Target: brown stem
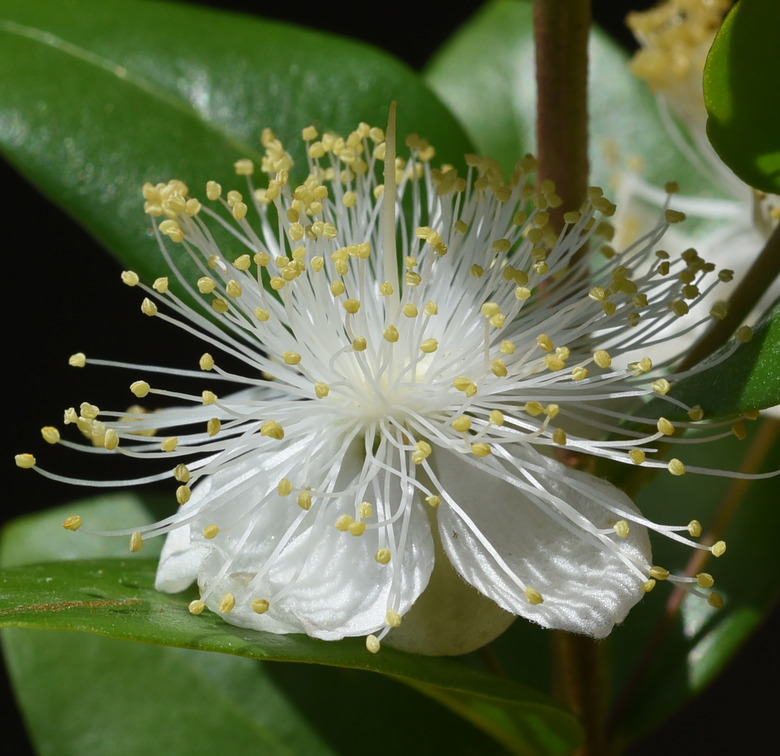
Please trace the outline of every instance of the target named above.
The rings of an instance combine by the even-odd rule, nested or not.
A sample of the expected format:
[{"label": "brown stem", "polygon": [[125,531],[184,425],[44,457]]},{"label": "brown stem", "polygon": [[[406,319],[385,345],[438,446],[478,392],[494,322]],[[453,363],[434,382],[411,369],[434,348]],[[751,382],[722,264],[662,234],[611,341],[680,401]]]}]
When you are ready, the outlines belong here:
[{"label": "brown stem", "polygon": [[537,145],[540,178],[553,180],[564,204],[551,216],[556,227],[562,226],[562,212],[579,208],[586,196],[588,184],[588,124],[587,101],[588,43],[591,14],[591,0],[534,0],[537,94]]},{"label": "brown stem", "polygon": [[603,756],[608,753],[605,726],[606,677],[604,659],[604,643],[585,637],[557,630],[554,634],[553,646],[555,665],[554,671],[555,691],[558,698],[570,706],[579,719],[585,732],[585,741],[577,756]]},{"label": "brown stem", "polygon": [[713,325],[693,347],[680,366],[680,370],[685,370],[696,365],[724,343],[744,320],[761,297],[780,273],[780,225],[775,228],[762,251],[744,278],[742,279],[728,302],[728,313],[723,320],[716,321]]}]

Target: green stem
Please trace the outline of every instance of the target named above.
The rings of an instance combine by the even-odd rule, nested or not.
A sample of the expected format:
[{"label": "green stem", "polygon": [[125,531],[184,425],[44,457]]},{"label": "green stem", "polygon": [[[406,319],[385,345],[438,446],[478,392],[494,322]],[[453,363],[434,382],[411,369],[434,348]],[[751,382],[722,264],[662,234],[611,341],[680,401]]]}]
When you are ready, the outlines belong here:
[{"label": "green stem", "polygon": [[728,313],[723,320],[716,321],[713,325],[693,347],[679,367],[682,371],[696,365],[727,341],[737,328],[745,319],[764,293],[780,274],[780,226],[777,226],[762,251],[746,275],[742,279],[728,302]]},{"label": "green stem", "polygon": [[585,198],[588,185],[588,124],[587,101],[588,45],[591,11],[591,0],[535,0],[534,5],[537,93],[537,145],[540,178],[553,180],[563,203],[552,220],[561,226],[563,212],[579,208]]}]

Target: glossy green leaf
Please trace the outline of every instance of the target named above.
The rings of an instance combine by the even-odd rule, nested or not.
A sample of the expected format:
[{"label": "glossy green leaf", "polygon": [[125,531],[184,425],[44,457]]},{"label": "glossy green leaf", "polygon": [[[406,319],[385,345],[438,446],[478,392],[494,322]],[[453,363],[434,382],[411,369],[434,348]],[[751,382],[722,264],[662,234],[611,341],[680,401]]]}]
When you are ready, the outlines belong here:
[{"label": "glossy green leaf", "polygon": [[[637,502],[644,514],[657,522],[683,525],[693,517],[700,520],[705,530],[701,540],[725,539],[728,551],[719,559],[710,558],[697,566],[695,572],[706,571],[715,577],[715,589],[725,598],[725,606],[717,611],[704,600],[689,595],[665,628],[674,587],[660,582],[611,637],[612,674],[619,740],[633,740],[647,733],[708,685],[721,672],[777,602],[779,594],[774,571],[767,566],[776,551],[776,535],[780,522],[780,476],[746,485],[745,481],[726,481],[722,478],[690,474],[680,478],[661,473],[640,495]],[[741,442],[732,437],[715,443],[677,447],[674,452],[689,466],[733,470],[742,463],[744,471],[766,472],[780,468],[780,423],[772,418],[748,427],[749,437]],[[690,559],[700,554],[665,538],[653,540],[654,562],[676,572],[682,572]],[[760,695],[760,691],[744,691],[746,696]]]},{"label": "glossy green leaf", "polygon": [[[426,80],[460,119],[481,154],[497,158],[506,172],[511,171],[520,156],[535,149],[535,99],[536,95],[532,16],[532,3],[528,0],[491,0],[437,53],[426,70]],[[682,192],[706,196],[714,194],[711,182],[698,171],[675,145],[661,120],[656,103],[645,84],[629,73],[627,52],[597,28],[593,28],[590,50],[591,181],[612,192],[619,168],[638,162],[644,163],[643,178],[660,187],[670,180],[680,181]]]},{"label": "glossy green leaf", "polygon": [[[50,557],[63,543],[89,539],[89,535],[65,532],[59,523],[75,509],[68,508],[21,520],[8,527],[4,536],[4,561],[9,565],[0,576],[0,626],[53,630],[76,630],[123,639],[242,656],[260,660],[308,662],[350,669],[378,672],[403,682],[437,700],[494,737],[514,753],[566,754],[577,744],[581,732],[573,715],[545,696],[507,680],[487,675],[451,659],[419,657],[385,648],[377,655],[369,655],[361,638],[331,644],[302,636],[284,636],[255,632],[231,626],[209,612],[197,617],[188,612],[189,594],[170,596],[153,590],[156,560],[131,556],[17,565],[32,544],[32,555]],[[124,496],[77,508],[96,528],[108,519],[124,522],[137,515],[133,501]],[[36,552],[36,542],[47,540],[44,552]],[[127,545],[122,538],[119,544],[123,550]],[[91,539],[113,544],[109,539]],[[116,549],[116,544],[101,548]]]},{"label": "glossy green leaf", "polygon": [[[780,300],[770,310],[754,327],[752,339],[748,343],[728,344],[712,356],[713,365],[673,384],[670,396],[690,406],[700,405],[710,418],[762,409],[780,404]],[[652,415],[663,415],[673,420],[686,418],[685,412],[674,408],[667,403],[656,399],[642,412]]]},{"label": "glossy green leaf", "polygon": [[777,70],[777,35],[780,28],[780,5],[774,0],[741,0],[727,16],[713,43],[704,71],[704,90],[708,116],[707,131],[713,146],[725,163],[746,183],[766,192],[780,193],[780,141],[777,136],[780,125],[780,89],[776,84]]},{"label": "glossy green leaf", "polygon": [[163,265],[142,209],[141,184],[181,178],[199,195],[210,178],[245,191],[245,181],[233,175],[233,162],[245,156],[261,162],[260,136],[264,127],[272,127],[306,172],[301,129],[308,124],[346,134],[364,120],[384,127],[390,100],[398,100],[398,133],[419,132],[436,145],[441,160],[458,163],[471,147],[456,121],[413,71],[386,54],[360,43],[255,18],[172,3],[130,0],[4,0],[0,14],[0,150],[10,162],[117,255],[147,278],[159,273]]}]

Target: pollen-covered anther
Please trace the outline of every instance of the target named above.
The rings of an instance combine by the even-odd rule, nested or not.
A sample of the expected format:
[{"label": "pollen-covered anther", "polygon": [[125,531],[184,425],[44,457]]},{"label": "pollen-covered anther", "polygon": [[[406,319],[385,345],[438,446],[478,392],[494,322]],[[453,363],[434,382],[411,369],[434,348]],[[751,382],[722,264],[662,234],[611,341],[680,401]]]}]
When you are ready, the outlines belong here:
[{"label": "pollen-covered anther", "polygon": [[704,588],[711,588],[714,584],[714,579],[711,574],[702,572],[696,575],[696,579],[699,587]]},{"label": "pollen-covered anther", "polygon": [[572,380],[576,381],[580,381],[585,379],[589,376],[589,372],[586,368],[582,367],[577,367],[572,370]]},{"label": "pollen-covered anther", "polygon": [[424,441],[418,441],[415,446],[415,450],[412,454],[412,459],[415,464],[420,464],[431,455],[432,451],[430,444]]},{"label": "pollen-covered anther", "polygon": [[236,602],[235,595],[227,591],[221,598],[219,602],[218,609],[220,613],[225,614],[231,612],[235,606]]},{"label": "pollen-covered anther", "polygon": [[642,584],[642,591],[645,593],[649,593],[655,588],[656,584],[656,580],[652,579],[649,579]]},{"label": "pollen-covered anther", "polygon": [[377,550],[375,555],[375,559],[378,563],[382,565],[386,565],[390,562],[392,557],[390,549],[384,547]]},{"label": "pollen-covered anther", "polygon": [[690,535],[697,538],[701,536],[703,529],[701,523],[697,520],[691,520],[688,525],[687,529]]},{"label": "pollen-covered anther", "polygon": [[130,386],[130,391],[138,398],[142,398],[146,397],[149,393],[150,389],[150,385],[147,381],[134,381]]},{"label": "pollen-covered anther", "polygon": [[188,606],[188,610],[191,614],[196,615],[202,614],[206,607],[206,603],[199,599],[190,602]]},{"label": "pollen-covered anther", "polygon": [[218,418],[212,418],[207,421],[207,432],[210,437],[214,437],[220,432],[221,428],[221,420]]},{"label": "pollen-covered anther", "polygon": [[715,557],[719,557],[723,555],[726,551],[726,543],[721,540],[715,543],[711,548],[711,552]]},{"label": "pollen-covered anther", "polygon": [[175,480],[181,483],[186,483],[190,481],[191,475],[189,468],[182,462],[175,467],[174,472],[174,476]]},{"label": "pollen-covered anther", "polygon": [[630,525],[628,521],[624,520],[619,520],[614,524],[613,528],[616,534],[621,538],[627,538],[630,534]]},{"label": "pollen-covered anther", "polygon": [[675,430],[674,425],[667,419],[662,417],[658,419],[656,426],[659,432],[666,436],[670,436],[674,435]]},{"label": "pollen-covered anther", "polygon": [[191,490],[189,486],[185,485],[180,485],[176,490],[176,499],[178,504],[183,505],[189,501],[191,497]]},{"label": "pollen-covered anther", "polygon": [[178,445],[178,437],[168,437],[162,441],[161,446],[161,450],[165,452],[174,452]]},{"label": "pollen-covered anther", "polygon": [[438,343],[437,339],[432,338],[424,340],[420,343],[420,350],[426,354],[435,352],[438,348]]},{"label": "pollen-covered anther", "polygon": [[366,637],[366,648],[370,653],[375,654],[379,652],[381,648],[381,643],[375,635],[371,634]]},{"label": "pollen-covered anther", "polygon": [[656,379],[652,384],[652,389],[657,393],[661,395],[666,395],[672,387],[669,381],[664,378]]},{"label": "pollen-covered anther", "polygon": [[440,496],[432,494],[425,497],[426,503],[434,509],[438,508],[440,505],[442,500]]},{"label": "pollen-covered anther", "polygon": [[364,534],[366,530],[367,526],[365,522],[361,521],[357,521],[353,520],[347,527],[349,533],[354,536],[360,536]]},{"label": "pollen-covered anther", "polygon": [[68,364],[72,367],[84,367],[87,361],[85,353],[80,352],[74,354],[70,356],[68,360]]},{"label": "pollen-covered anther", "polygon": [[203,528],[202,534],[205,538],[210,540],[215,538],[219,533],[220,529],[218,525],[214,524],[209,524]]},{"label": "pollen-covered anther", "polygon": [[491,447],[485,443],[479,442],[471,445],[471,450],[474,455],[480,458],[488,457],[491,453]]},{"label": "pollen-covered anther", "polygon": [[287,477],[281,479],[277,487],[278,494],[283,497],[285,497],[289,495],[293,492],[294,488],[292,481]]},{"label": "pollen-covered anther", "polygon": [[526,597],[531,605],[539,605],[543,603],[544,599],[541,593],[537,590],[529,586],[525,591]]},{"label": "pollen-covered anther", "polygon": [[67,517],[63,523],[63,528],[67,530],[73,531],[77,531],[82,525],[82,520],[81,516],[77,515]]},{"label": "pollen-covered anther", "polygon": [[267,420],[261,425],[260,432],[262,436],[273,438],[277,440],[280,440],[284,438],[284,431],[281,425],[276,420]]},{"label": "pollen-covered anther", "polygon": [[154,316],[158,313],[158,309],[156,305],[153,301],[148,298],[145,298],[142,303],[141,309],[144,314],[150,317]]},{"label": "pollen-covered anther", "polygon": [[138,274],[133,271],[128,270],[121,273],[121,279],[124,284],[131,287],[137,286],[141,282]]},{"label": "pollen-covered anther", "polygon": [[651,577],[657,580],[667,580],[670,576],[669,570],[659,566],[652,566],[648,572]]},{"label": "pollen-covered anther", "polygon": [[118,447],[119,443],[119,437],[116,431],[112,428],[108,428],[103,435],[103,440],[102,444],[104,448],[110,451],[114,450]]},{"label": "pollen-covered anther", "polygon": [[456,389],[463,392],[470,398],[476,395],[478,388],[476,384],[468,378],[464,376],[460,376],[453,381],[453,384]]},{"label": "pollen-covered anther", "polygon": [[302,358],[300,354],[296,352],[291,351],[287,351],[282,353],[282,358],[287,365],[296,365],[300,363]]},{"label": "pollen-covered anther", "polygon": [[335,523],[335,527],[342,532],[347,532],[354,521],[353,517],[345,514],[338,517]]},{"label": "pollen-covered anther", "polygon": [[41,435],[45,442],[52,445],[57,444],[60,440],[60,435],[59,431],[56,427],[50,426],[46,426],[41,429]]},{"label": "pollen-covered anther", "polygon": [[130,540],[130,551],[134,553],[138,552],[142,549],[144,544],[142,536],[138,530],[132,533]]},{"label": "pollen-covered anther", "polygon": [[683,476],[686,472],[686,468],[683,462],[676,458],[674,458],[668,462],[668,471],[673,475],[678,476]]},{"label": "pollen-covered anther", "polygon": [[612,363],[612,359],[609,353],[605,350],[599,350],[594,353],[593,358],[595,363],[600,367],[604,369],[609,368]]},{"label": "pollen-covered anther", "polygon": [[264,599],[254,599],[250,605],[253,611],[258,614],[263,614],[267,612],[270,608],[270,604],[268,600]]},{"label": "pollen-covered anther", "polygon": [[398,342],[400,335],[398,330],[395,325],[390,325],[383,331],[383,336],[385,340],[391,343],[395,343]]},{"label": "pollen-covered anther", "polygon": [[708,604],[714,608],[721,609],[724,605],[724,599],[720,594],[716,592],[712,592],[707,599]]},{"label": "pollen-covered anther", "polygon": [[214,358],[208,353],[204,353],[199,360],[199,366],[201,370],[205,371],[209,371],[213,369],[215,365]]},{"label": "pollen-covered anther", "polygon": [[396,610],[391,609],[387,611],[386,616],[385,622],[389,627],[394,628],[399,627],[402,623],[402,617]]},{"label": "pollen-covered anther", "polygon": [[314,387],[315,389],[315,394],[318,399],[322,399],[328,396],[330,389],[327,383],[321,382],[317,382]]}]

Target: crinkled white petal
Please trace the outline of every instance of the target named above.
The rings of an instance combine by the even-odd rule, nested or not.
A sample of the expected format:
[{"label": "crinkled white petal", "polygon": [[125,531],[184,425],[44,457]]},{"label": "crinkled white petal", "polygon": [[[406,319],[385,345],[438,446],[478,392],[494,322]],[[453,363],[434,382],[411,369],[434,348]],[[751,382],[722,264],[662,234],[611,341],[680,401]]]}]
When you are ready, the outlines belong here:
[{"label": "crinkled white petal", "polygon": [[[385,566],[376,561],[376,552],[387,543],[381,541],[381,530],[370,526],[377,516],[368,519],[369,528],[359,537],[335,528],[338,516],[354,512],[353,494],[318,502],[307,512],[296,505],[295,496],[280,497],[276,490],[280,478],[290,474],[291,456],[281,443],[279,452],[251,455],[208,477],[194,489],[192,499],[181,509],[182,515],[202,509],[191,523],[169,533],[158,571],[157,587],[170,592],[180,590],[196,576],[204,599],[211,610],[218,612],[221,598],[228,592],[235,596],[235,606],[228,615],[232,624],[278,633],[304,633],[327,640],[370,634],[385,626],[388,608],[404,614],[427,586],[434,563],[434,547],[428,519],[419,501],[408,500],[406,548]],[[355,483],[365,461],[361,444],[354,444],[338,461],[340,468],[335,490],[349,489]],[[392,475],[387,489],[396,500],[387,503],[394,512],[402,499],[398,479]],[[270,610],[260,615],[251,608],[253,599],[269,600]],[[206,539],[202,529],[213,522],[221,528],[216,538]],[[377,472],[374,490],[385,491],[385,471]],[[338,448],[335,443],[322,454],[334,453]]]},{"label": "crinkled white petal", "polygon": [[[547,504],[541,506],[510,482],[500,479],[488,467],[465,464],[466,458],[437,449],[436,462],[439,478],[456,507],[443,502],[438,511],[440,536],[446,552],[461,577],[505,609],[546,627],[602,638],[621,622],[642,596],[642,581],[613,551],[577,527],[568,530],[553,514],[551,498],[558,497],[593,524],[594,528],[609,529],[619,517],[604,507],[610,503],[630,513],[639,513],[627,495],[605,481],[567,467],[528,448],[519,447],[512,452],[518,465],[545,469],[547,474],[540,481]],[[646,528],[632,523],[629,538],[608,535],[626,556],[649,563],[651,551]],[[533,606],[513,576],[541,593],[545,602]],[[506,474],[517,477],[516,470]],[[492,555],[486,543],[496,551]]]}]

